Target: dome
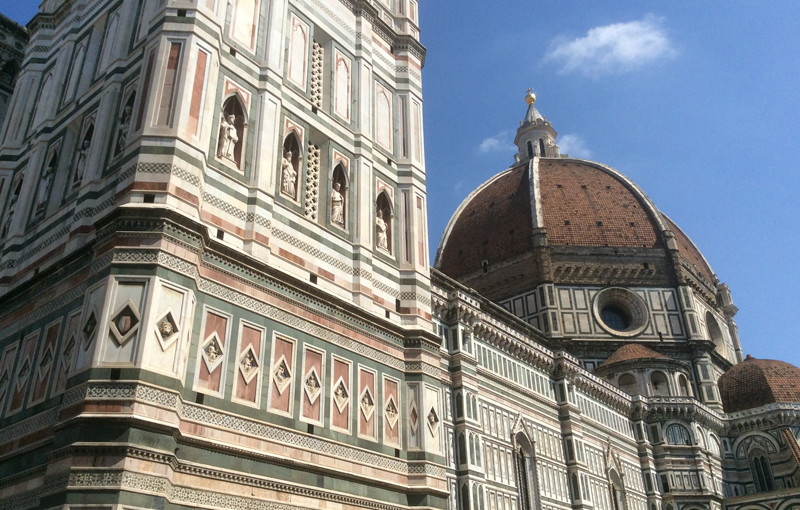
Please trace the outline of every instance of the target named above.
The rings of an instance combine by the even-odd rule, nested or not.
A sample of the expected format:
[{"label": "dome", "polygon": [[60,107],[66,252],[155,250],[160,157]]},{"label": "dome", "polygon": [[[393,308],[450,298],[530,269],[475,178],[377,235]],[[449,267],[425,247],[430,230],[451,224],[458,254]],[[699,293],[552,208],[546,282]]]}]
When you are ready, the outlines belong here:
[{"label": "dome", "polygon": [[724,409],[728,413],[740,411],[762,406],[767,404],[781,402],[800,402],[800,368],[780,360],[757,359],[748,355],[745,360],[735,365],[720,377],[718,384]]},{"label": "dome", "polygon": [[616,364],[630,361],[659,360],[666,360],[671,359],[666,356],[640,344],[631,343],[623,346],[616,351],[597,368],[606,368]]},{"label": "dome", "polygon": [[[547,262],[556,273],[560,267],[551,265],[561,255],[572,255],[572,260],[564,265],[564,272],[576,264],[575,258],[586,260],[590,255],[596,263],[604,258],[617,264],[620,254],[638,265],[625,271],[630,277],[636,270],[661,280],[637,283],[672,285],[686,278],[677,271],[679,267],[703,281],[713,295],[716,279],[710,267],[694,244],[674,223],[657,209],[646,195],[629,179],[614,169],[598,163],[579,159],[538,157],[524,163],[518,164],[492,177],[466,198],[450,220],[437,251],[436,267],[446,274],[495,299],[545,281],[561,281],[558,274],[547,274]],[[542,259],[545,248],[557,258]],[[584,283],[570,280],[564,283]],[[569,278],[577,277],[574,270]]]},{"label": "dome", "polygon": [[515,142],[519,148],[517,163],[483,183],[464,200],[448,223],[438,248],[435,265],[439,270],[491,299],[500,300],[525,292],[543,283],[673,287],[686,283],[701,291],[712,302],[716,296],[716,277],[701,253],[685,233],[660,211],[636,184],[617,170],[599,163],[561,155],[555,143],[555,131],[550,127],[528,122],[520,126]]}]

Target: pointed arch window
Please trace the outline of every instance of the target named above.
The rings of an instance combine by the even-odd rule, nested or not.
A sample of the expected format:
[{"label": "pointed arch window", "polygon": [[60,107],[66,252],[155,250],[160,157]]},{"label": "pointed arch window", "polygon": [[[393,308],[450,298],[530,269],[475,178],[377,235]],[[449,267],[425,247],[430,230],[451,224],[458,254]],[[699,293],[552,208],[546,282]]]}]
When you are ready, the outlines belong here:
[{"label": "pointed arch window", "polygon": [[529,139],[527,142],[527,148],[528,156],[529,158],[533,158],[535,154],[532,142]]},{"label": "pointed arch window", "polygon": [[393,211],[390,199],[384,190],[378,196],[376,203],[376,248],[384,251],[390,254],[392,253],[392,225]]},{"label": "pointed arch window", "polygon": [[513,439],[513,445],[514,449],[513,456],[518,493],[518,506],[519,510],[538,510],[540,506],[538,499],[538,481],[536,475],[536,464],[534,448],[527,436],[522,432],[518,432]]},{"label": "pointed arch window", "polygon": [[217,158],[234,166],[238,169],[242,169],[243,153],[243,149],[245,141],[247,123],[244,108],[244,103],[238,94],[233,94],[226,99],[222,106],[217,144]]},{"label": "pointed arch window", "polygon": [[766,453],[762,450],[756,450],[751,454],[750,461],[750,466],[754,484],[757,492],[766,492],[775,490],[774,481],[772,475],[770,463]]},{"label": "pointed arch window", "polygon": [[544,140],[540,138],[539,140],[539,144],[540,156],[542,157],[546,157],[545,145]]},{"label": "pointed arch window", "polygon": [[623,483],[621,478],[615,469],[612,468],[608,473],[609,481],[609,487],[613,510],[626,510],[627,506],[625,504],[625,492]]}]

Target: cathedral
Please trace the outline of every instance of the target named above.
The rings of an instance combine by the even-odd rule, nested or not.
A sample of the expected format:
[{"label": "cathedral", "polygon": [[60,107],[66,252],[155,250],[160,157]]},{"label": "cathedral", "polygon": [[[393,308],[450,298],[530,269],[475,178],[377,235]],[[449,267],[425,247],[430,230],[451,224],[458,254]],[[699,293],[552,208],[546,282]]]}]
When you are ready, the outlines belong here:
[{"label": "cathedral", "polygon": [[469,194],[454,213],[430,261],[421,79],[425,56],[416,0],[45,0],[25,29],[0,17],[0,283],[0,505],[3,509],[128,510],[232,509],[259,510],[800,510],[800,369],[782,361],[743,358],[730,291],[690,239],[634,182],[614,168],[560,153],[556,129],[539,111],[533,91],[524,96],[512,163]]}]

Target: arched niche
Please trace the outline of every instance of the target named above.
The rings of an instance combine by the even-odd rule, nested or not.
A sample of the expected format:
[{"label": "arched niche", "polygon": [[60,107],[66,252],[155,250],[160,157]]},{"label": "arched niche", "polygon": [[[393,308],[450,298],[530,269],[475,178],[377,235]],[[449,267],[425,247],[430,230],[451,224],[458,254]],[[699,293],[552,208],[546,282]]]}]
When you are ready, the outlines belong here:
[{"label": "arched niche", "polygon": [[678,374],[677,379],[677,383],[679,395],[688,397],[691,396],[691,392],[687,377],[683,374]]},{"label": "arched niche", "polygon": [[652,390],[654,396],[670,396],[669,384],[668,380],[666,376],[663,372],[658,371],[651,373],[650,379]]},{"label": "arched niche", "polygon": [[717,352],[722,353],[724,345],[724,338],[720,327],[717,321],[711,313],[712,312],[706,312],[705,317],[706,325],[710,339],[714,344]]},{"label": "arched niche", "polygon": [[392,226],[393,210],[391,201],[386,191],[382,191],[378,196],[376,200],[376,248],[392,254]]},{"label": "arched niche", "polygon": [[347,173],[343,164],[340,161],[335,167],[332,174],[331,195],[331,223],[338,225],[343,228],[346,228],[347,222],[347,211],[349,186],[347,177]]},{"label": "arched niche", "polygon": [[48,155],[48,159],[38,186],[34,214],[38,215],[42,214],[46,211],[53,185],[58,164],[59,149],[54,147]]},{"label": "arched niche", "polygon": [[132,125],[132,116],[135,103],[136,95],[135,91],[130,91],[126,98],[121,111],[117,136],[114,152],[114,156],[121,154],[127,146],[128,142],[128,138]]},{"label": "arched niche", "polygon": [[638,382],[635,376],[629,373],[621,374],[618,380],[618,387],[623,391],[630,395],[634,395],[638,393]]},{"label": "arched niche", "polygon": [[83,133],[76,149],[74,168],[73,167],[71,186],[75,188],[79,187],[83,181],[85,175],[89,152],[92,143],[94,132],[94,120],[92,119],[86,123]]},{"label": "arched niche", "polygon": [[220,124],[217,145],[217,157],[222,160],[234,165],[237,169],[242,169],[242,157],[245,141],[247,122],[244,107],[244,102],[238,94],[233,94],[226,99],[223,103],[220,120]]},{"label": "arched niche", "polygon": [[12,183],[11,190],[8,200],[8,205],[2,225],[0,229],[0,238],[5,238],[10,234],[16,212],[19,199],[21,192],[24,179],[24,175],[20,172],[14,179]]},{"label": "arched niche", "polygon": [[284,139],[282,149],[280,180],[280,189],[282,194],[296,200],[297,198],[297,185],[301,158],[300,141],[299,136],[295,130],[291,130]]}]

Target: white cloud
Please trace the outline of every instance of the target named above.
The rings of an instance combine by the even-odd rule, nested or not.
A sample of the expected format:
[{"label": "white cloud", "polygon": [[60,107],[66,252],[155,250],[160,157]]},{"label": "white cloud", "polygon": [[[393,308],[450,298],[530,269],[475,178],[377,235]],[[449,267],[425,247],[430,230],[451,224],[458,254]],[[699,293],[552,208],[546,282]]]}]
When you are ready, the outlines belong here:
[{"label": "white cloud", "polygon": [[483,139],[478,148],[479,152],[482,154],[487,154],[493,152],[509,152],[513,154],[517,152],[517,147],[509,140],[513,139],[510,131],[504,130],[497,134]]},{"label": "white cloud", "polygon": [[673,57],[676,53],[666,31],[662,26],[662,19],[652,15],[647,15],[641,20],[596,27],[589,30],[585,36],[572,40],[558,39],[553,42],[551,49],[545,57],[545,62],[553,61],[561,65],[561,73],[578,72],[593,77],[630,71],[652,61]]},{"label": "white cloud", "polygon": [[559,147],[561,154],[566,154],[573,158],[586,159],[591,159],[592,155],[592,151],[587,147],[584,139],[580,135],[574,134],[563,134],[558,136],[557,143]]}]

